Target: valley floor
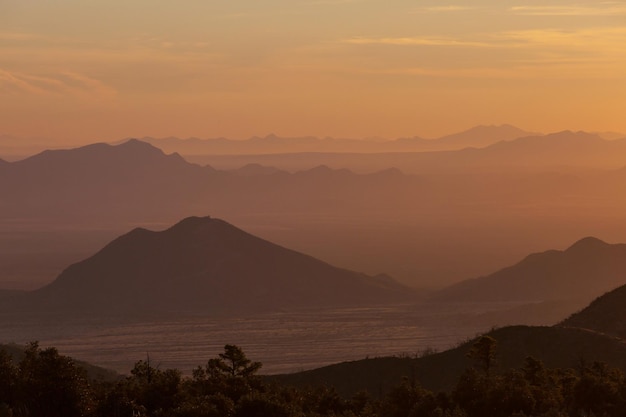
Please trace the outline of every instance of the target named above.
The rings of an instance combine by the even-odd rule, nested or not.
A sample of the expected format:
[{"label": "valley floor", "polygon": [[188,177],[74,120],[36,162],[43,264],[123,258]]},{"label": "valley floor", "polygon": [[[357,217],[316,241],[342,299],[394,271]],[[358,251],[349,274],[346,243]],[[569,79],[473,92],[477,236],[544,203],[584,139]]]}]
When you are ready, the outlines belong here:
[{"label": "valley floor", "polygon": [[175,318],[144,317],[131,320],[122,318],[96,319],[57,317],[0,316],[0,340],[4,343],[26,343],[39,340],[41,347],[52,346],[58,348],[60,353],[127,374],[135,363],[148,357],[163,368],[178,368],[186,374],[220,352],[226,344],[235,344],[243,348],[249,356],[264,363],[262,374],[290,373],[340,362],[381,356],[402,355],[414,356],[430,350],[445,350],[491,328],[479,317],[488,310],[502,309],[502,305],[494,306],[444,305],[423,304],[408,306],[397,306],[363,309],[316,310],[267,314],[252,317],[226,318],[189,317]]}]

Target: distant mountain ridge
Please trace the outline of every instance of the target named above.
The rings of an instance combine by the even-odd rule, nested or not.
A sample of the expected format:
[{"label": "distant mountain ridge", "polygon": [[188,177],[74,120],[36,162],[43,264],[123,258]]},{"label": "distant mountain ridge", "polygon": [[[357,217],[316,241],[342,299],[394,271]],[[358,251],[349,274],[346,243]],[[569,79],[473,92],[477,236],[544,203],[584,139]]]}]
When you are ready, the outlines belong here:
[{"label": "distant mountain ridge", "polygon": [[262,152],[255,154],[185,154],[187,159],[192,162],[209,164],[220,169],[225,169],[244,165],[251,162],[274,166],[280,169],[293,170],[303,166],[325,165],[346,167],[357,172],[385,169],[392,166],[412,174],[475,172],[524,172],[540,170],[615,169],[626,166],[626,138],[611,140],[604,139],[598,135],[585,132],[562,131],[543,135],[527,134],[506,136],[493,136],[494,140],[481,141],[480,137],[466,140],[462,136],[454,136],[449,139],[426,140],[420,139],[398,139],[404,143],[412,142],[417,143],[452,142],[455,146],[427,146],[408,148],[401,150],[384,149],[370,152],[361,151],[343,152],[322,151],[316,152],[294,151],[282,154]]},{"label": "distant mountain ridge", "polygon": [[488,126],[480,125],[461,132],[444,136],[435,141],[444,146],[438,150],[448,150],[461,149],[469,147],[478,148],[482,148],[503,141],[509,141],[524,137],[533,136],[542,136],[535,132],[530,132],[508,124],[497,126],[492,125]]},{"label": "distant mountain ridge", "polygon": [[225,138],[205,139],[194,138],[182,139],[172,137],[166,138],[143,137],[141,140],[152,144],[168,152],[178,152],[186,155],[201,154],[264,154],[306,152],[355,152],[359,153],[436,151],[447,150],[456,150],[468,147],[481,148],[500,141],[504,141],[535,134],[510,125],[493,126],[477,126],[467,130],[433,139],[426,139],[419,137],[401,138],[393,140],[375,139],[318,138],[313,136],[297,137],[280,137],[274,134],[270,134],[264,137],[255,136],[244,140],[233,140]]},{"label": "distant mountain ridge", "polygon": [[413,299],[413,291],[384,275],[373,277],[335,267],[306,255],[279,246],[251,235],[221,220],[208,217],[190,217],[159,233],[139,228],[117,238],[93,256],[69,267],[52,283],[40,289],[23,295],[15,309],[25,308],[37,311],[56,311],[77,313],[112,314],[121,313],[128,314],[148,312],[169,314],[186,313],[212,313],[216,314],[317,307],[367,305],[405,302]]},{"label": "distant mountain ridge", "polygon": [[[346,169],[338,170],[325,167],[317,167],[293,173],[254,163],[231,171],[218,171],[210,167],[189,163],[177,153],[168,154],[148,143],[134,139],[115,146],[101,143],[65,150],[49,150],[17,162],[1,162],[0,191],[4,198],[0,208],[0,218],[27,217],[50,217],[57,218],[69,216],[91,218],[102,216],[126,219],[176,218],[185,215],[183,207],[199,207],[204,211],[214,211],[223,207],[223,212],[229,212],[234,207],[249,207],[240,200],[255,201],[260,206],[273,203],[272,193],[277,195],[276,203],[279,207],[284,196],[294,196],[294,202],[320,198],[320,194],[329,193],[338,195],[348,202],[350,194],[357,200],[367,196],[363,189],[375,190],[377,186],[386,191],[398,187],[390,182],[405,182],[404,175],[398,169],[365,175],[356,174]],[[306,191],[300,182],[305,180],[314,188]],[[372,181],[379,181],[386,178],[386,185],[372,185]],[[341,191],[336,193],[332,190],[339,187]],[[330,180],[332,187],[326,185]]]}]

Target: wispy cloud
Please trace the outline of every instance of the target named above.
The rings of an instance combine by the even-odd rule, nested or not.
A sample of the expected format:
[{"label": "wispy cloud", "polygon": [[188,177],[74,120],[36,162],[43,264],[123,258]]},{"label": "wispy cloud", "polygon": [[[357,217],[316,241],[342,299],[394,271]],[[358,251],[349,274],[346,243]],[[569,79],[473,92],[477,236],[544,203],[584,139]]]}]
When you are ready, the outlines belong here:
[{"label": "wispy cloud", "polygon": [[117,93],[114,89],[108,86],[101,81],[85,75],[69,71],[64,71],[52,74],[42,75],[11,71],[0,68],[0,90],[10,93],[25,93],[42,96],[65,96],[84,97],[113,98]]},{"label": "wispy cloud", "polygon": [[479,79],[510,78],[523,78],[529,74],[508,68],[492,68],[488,67],[468,68],[439,68],[417,67],[402,67],[398,68],[379,69],[373,70],[361,69],[360,72],[372,74],[395,75],[417,76],[435,78],[456,78]]},{"label": "wispy cloud", "polygon": [[568,30],[554,28],[542,29],[535,29],[476,34],[471,38],[464,39],[449,37],[420,36],[406,37],[354,37],[341,40],[339,43],[357,45],[424,46],[518,49],[527,49],[539,52],[548,48],[556,48],[565,54],[574,51],[593,53],[594,57],[601,54],[609,55],[618,52],[624,52],[623,59],[626,60],[626,27],[592,27]]},{"label": "wispy cloud", "polygon": [[599,2],[588,5],[558,6],[516,6],[509,8],[513,13],[521,15],[538,16],[607,16],[626,15],[626,5],[613,2]]},{"label": "wispy cloud", "polygon": [[515,42],[515,46],[520,47],[528,46],[535,47],[539,45],[560,47],[572,50],[584,50],[599,53],[611,54],[617,51],[626,51],[626,27],[600,27],[596,28],[587,28],[575,30],[545,29],[510,31],[503,32],[495,36],[505,41]]},{"label": "wispy cloud", "polygon": [[[440,54],[435,53],[429,61],[433,66],[411,65],[411,58],[396,59],[393,64],[370,68],[371,74],[418,76],[444,78],[471,79],[565,79],[622,78],[626,67],[626,27],[594,27],[565,30],[566,29],[540,29],[478,33],[468,38],[436,37],[354,37],[340,41],[345,45],[373,45],[401,47],[419,46],[448,48],[455,47],[470,49],[475,48],[481,59],[455,61],[451,59],[440,59]],[[420,60],[413,63],[423,62],[424,58]]]},{"label": "wispy cloud", "polygon": [[43,36],[31,33],[13,32],[0,32],[0,40],[7,41],[21,41],[42,40]]},{"label": "wispy cloud", "polygon": [[427,46],[470,47],[490,47],[490,43],[471,41],[467,41],[458,39],[450,38],[422,37],[387,37],[377,38],[356,37],[342,40],[343,43],[361,45],[386,45],[409,46]]},{"label": "wispy cloud", "polygon": [[0,91],[4,91],[5,93],[16,92],[24,92],[34,94],[44,94],[45,90],[40,87],[30,79],[21,74],[12,72],[6,70],[0,69]]}]

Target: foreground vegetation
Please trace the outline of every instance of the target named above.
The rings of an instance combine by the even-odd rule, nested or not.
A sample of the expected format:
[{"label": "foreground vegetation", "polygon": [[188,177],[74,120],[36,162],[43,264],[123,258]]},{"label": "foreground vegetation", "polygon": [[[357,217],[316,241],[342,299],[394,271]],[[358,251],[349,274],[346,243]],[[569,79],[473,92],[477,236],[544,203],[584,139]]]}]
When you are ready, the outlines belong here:
[{"label": "foreground vegetation", "polygon": [[55,348],[41,349],[36,342],[27,346],[19,359],[0,349],[0,417],[144,416],[149,417],[317,417],[325,416],[346,417],[481,417],[485,416],[500,417],[543,416],[547,417],[622,416],[626,414],[626,379],[621,371],[598,362],[587,364],[582,361],[577,369],[548,369],[538,360],[528,356],[522,367],[497,371],[497,341],[488,335],[477,339],[468,353],[468,365],[450,392],[435,393],[421,387],[418,381],[407,377],[386,393],[360,392],[350,398],[342,398],[333,387],[299,388],[274,382],[257,374],[262,363],[250,361],[238,346],[226,345],[223,353],[194,370],[192,376],[184,377],[175,369],[159,369],[146,360],[137,362],[128,376],[110,380],[89,378],[84,370],[70,358],[59,354]]}]

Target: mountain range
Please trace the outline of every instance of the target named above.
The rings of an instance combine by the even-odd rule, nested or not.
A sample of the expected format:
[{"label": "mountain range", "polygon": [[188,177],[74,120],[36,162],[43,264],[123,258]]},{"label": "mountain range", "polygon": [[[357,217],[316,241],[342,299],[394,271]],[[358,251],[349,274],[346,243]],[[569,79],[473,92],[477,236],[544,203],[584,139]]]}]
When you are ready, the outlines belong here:
[{"label": "mountain range", "polygon": [[13,295],[3,308],[31,311],[66,312],[78,314],[128,314],[149,313],[171,315],[191,313],[224,314],[228,312],[275,311],[316,307],[361,306],[412,301],[415,297],[414,292],[385,275],[371,276],[335,267],[306,255],[287,249],[251,235],[221,220],[208,217],[189,217],[164,231],[156,232],[138,228],[114,240],[94,255],[65,269],[52,283],[38,290]]},{"label": "mountain range", "polygon": [[333,170],[321,165],[309,170],[292,173],[252,164],[236,170],[218,171],[210,167],[189,163],[176,153],[167,155],[150,144],[135,139],[116,146],[101,143],[73,149],[46,151],[21,161],[0,164],[0,192],[5,197],[0,208],[0,218],[29,217],[43,218],[108,216],[119,219],[140,219],[144,221],[155,218],[170,220],[181,216],[190,207],[213,211],[221,209],[225,212],[253,206],[256,212],[268,206],[293,208],[293,203],[305,207],[322,206],[338,198],[357,206],[363,199],[371,201],[370,194],[393,196],[392,192],[405,184],[404,176],[399,170],[391,169],[367,175],[359,175],[346,170]]},{"label": "mountain range", "polygon": [[[601,174],[585,175],[565,174],[551,169],[517,173],[514,168],[541,161],[558,165],[576,163],[566,155],[593,157],[592,147],[603,155],[626,163],[626,140],[606,141],[590,134],[564,132],[542,137],[529,137],[496,144],[483,149],[467,149],[463,151],[359,155],[335,154],[329,164],[316,166],[293,173],[252,160],[236,169],[218,170],[188,162],[178,154],[168,154],[143,141],[131,140],[119,145],[96,144],[74,149],[46,151],[20,161],[0,163],[0,192],[4,197],[0,207],[0,218],[44,218],[109,216],[117,220],[144,221],[156,219],[167,222],[185,216],[187,207],[220,214],[250,212],[285,211],[359,212],[389,210],[440,211],[440,206],[451,207],[455,204],[474,205],[486,201],[492,204],[561,204],[565,201],[579,205],[613,196],[625,177],[624,170],[607,171]],[[357,174],[345,168],[332,168],[348,162],[353,157],[375,161],[381,168],[370,174]],[[408,175],[402,167],[421,175]],[[489,170],[499,169],[497,176]]]},{"label": "mountain range", "polygon": [[[626,177],[626,169],[561,171],[559,165],[569,163],[558,155],[572,153],[593,154],[583,146],[580,152],[571,150],[587,143],[601,148],[615,160],[626,158],[620,149],[622,140],[606,141],[593,135],[564,132],[553,135],[521,138],[480,149],[438,152],[371,154],[327,154],[333,163],[292,171],[261,164],[252,156],[250,164],[222,170],[189,162],[178,154],[167,154],[144,141],[132,140],[118,145],[96,144],[74,149],[47,151],[20,161],[0,163],[0,222],[7,228],[28,227],[29,240],[61,227],[95,230],[101,240],[88,246],[81,242],[96,240],[79,236],[83,241],[70,246],[86,248],[62,259],[78,260],[132,225],[166,225],[196,213],[208,213],[243,226],[261,236],[337,264],[374,274],[383,271],[414,285],[440,286],[493,271],[540,247],[552,247],[589,234],[617,240],[624,223],[620,220],[626,206],[620,194]],[[58,273],[63,264],[53,266],[48,277],[40,267],[49,264],[50,242],[43,245],[16,245],[13,234],[0,235],[0,269],[13,272],[0,280],[15,281],[25,267],[39,284]],[[351,160],[377,163],[381,170],[360,174],[345,167]],[[284,156],[298,166],[307,166],[307,161],[324,155],[308,153]],[[525,163],[534,156],[552,165],[529,168]],[[527,146],[535,150],[518,160],[513,149]],[[60,235],[53,248],[55,253],[67,246]],[[445,260],[456,253],[459,262],[451,263]]]},{"label": "mountain range", "polygon": [[[76,149],[48,151],[17,162],[0,161],[0,218],[4,220],[89,221],[96,223],[105,216],[126,221],[136,218],[165,220],[191,210],[228,212],[259,216],[268,213],[293,216],[371,214],[351,229],[356,239],[374,245],[357,233],[367,221],[379,221],[374,225],[384,230],[395,220],[402,224],[407,218],[416,219],[442,233],[461,224],[473,226],[454,231],[466,235],[472,246],[491,235],[483,229],[499,227],[498,216],[511,228],[510,213],[545,216],[547,223],[561,221],[573,229],[572,211],[589,212],[592,222],[621,222],[621,193],[626,177],[626,168],[587,174],[585,170],[625,166],[626,140],[607,141],[594,134],[563,132],[550,135],[518,137],[477,148],[454,151],[360,155],[317,154],[270,156],[274,158],[291,158],[301,165],[318,157],[332,162],[296,172],[259,164],[261,157],[240,168],[220,170],[188,162],[178,154],[169,155],[147,143],[134,139],[119,145],[96,144]],[[0,291],[1,310],[15,312],[90,314],[222,314],[415,302],[417,293],[385,275],[373,276],[342,269],[243,232],[223,220],[207,217],[189,217],[158,233],[140,227],[119,237],[90,257],[67,268],[51,284],[32,292]],[[587,237],[564,249],[531,254],[516,264],[487,275],[455,284],[434,294],[430,300],[439,303],[499,303],[512,309],[483,317],[486,322],[508,313],[507,321],[521,320],[535,307],[543,317],[557,318],[586,305],[595,297],[610,290],[587,307],[553,327],[509,327],[488,333],[499,341],[501,367],[518,366],[526,355],[534,355],[550,366],[574,366],[577,360],[602,360],[626,370],[624,313],[626,265],[626,246]],[[428,389],[446,389],[466,365],[467,342],[457,348],[421,359],[393,358],[358,361],[292,377],[298,383],[333,383],[348,392],[356,385],[373,390],[413,372]],[[367,175],[337,168],[345,162],[385,164],[385,169]],[[467,254],[461,251],[441,253],[449,264]],[[562,302],[557,315],[547,316],[543,307]],[[337,225],[324,243],[328,246],[340,233]],[[589,208],[614,209],[605,218]],[[430,229],[419,229],[428,242]],[[406,258],[415,258],[419,251],[414,249]],[[446,140],[461,146],[459,137]],[[509,239],[518,239],[516,233],[505,233]],[[568,167],[584,168],[572,174]],[[343,220],[330,219],[340,226]],[[520,170],[510,175],[510,167]]]}]

